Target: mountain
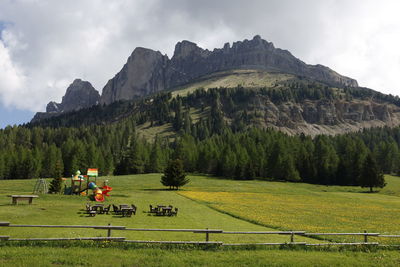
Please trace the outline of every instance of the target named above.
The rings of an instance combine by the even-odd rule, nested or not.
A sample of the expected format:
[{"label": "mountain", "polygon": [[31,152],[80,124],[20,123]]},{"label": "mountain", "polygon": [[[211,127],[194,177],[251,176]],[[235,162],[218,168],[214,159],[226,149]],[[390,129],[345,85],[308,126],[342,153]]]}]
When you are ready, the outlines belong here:
[{"label": "mountain", "polygon": [[98,104],[100,99],[100,95],[98,91],[92,86],[90,82],[79,79],[75,79],[71,85],[67,88],[66,93],[63,97],[61,103],[57,103],[53,101],[49,102],[46,107],[46,112],[38,112],[31,121],[36,121],[47,118],[56,116],[66,112],[76,111],[81,109],[90,107]]},{"label": "mountain", "polygon": [[139,133],[147,138],[152,139],[156,137],[172,137],[183,132],[189,132],[196,136],[205,136],[220,131],[221,127],[229,127],[235,131],[240,131],[249,127],[266,128],[274,128],[291,135],[303,133],[307,135],[329,134],[333,135],[357,131],[368,128],[400,125],[400,99],[367,88],[353,87],[331,87],[326,84],[284,73],[273,73],[260,70],[235,70],[211,74],[201,79],[172,91],[162,91],[156,94],[134,100],[117,101],[109,105],[98,105],[82,110],[62,114],[56,118],[34,122],[33,126],[68,127],[79,127],[83,125],[111,124],[116,122],[133,121]]},{"label": "mountain", "polygon": [[293,74],[298,76],[302,76],[334,86],[349,86],[354,87],[358,86],[357,81],[339,74],[325,66],[319,65],[309,65],[294,57],[290,52],[277,48],[271,43],[264,40],[258,35],[251,40],[240,41],[233,43],[232,48],[228,42],[220,49],[209,50],[200,48],[194,42],[184,41],[176,43],[174,54],[171,59],[157,51],[144,48],[136,48],[128,59],[122,70],[109,81],[103,89],[100,102],[106,104],[121,100],[130,100],[168,89],[170,89],[190,83],[202,76],[217,72],[238,69],[255,69]]},{"label": "mountain", "polygon": [[58,127],[79,127],[83,125],[109,124],[128,120],[135,124],[139,133],[151,139],[157,136],[172,137],[184,132],[188,132],[201,139],[214,133],[218,133],[226,126],[237,132],[250,127],[265,128],[274,128],[289,134],[305,134],[314,136],[320,134],[338,134],[357,131],[367,128],[400,125],[400,99],[366,88],[358,87],[357,81],[341,75],[322,65],[309,65],[296,58],[287,51],[276,48],[272,44],[256,36],[252,39],[225,45],[222,49],[204,50],[192,42],[184,41],[177,43],[174,54],[171,59],[157,51],[139,47],[135,49],[120,72],[107,82],[100,98],[97,92],[89,83],[77,80],[68,88],[61,104],[49,102],[46,113],[38,113],[32,121],[31,125]]}]

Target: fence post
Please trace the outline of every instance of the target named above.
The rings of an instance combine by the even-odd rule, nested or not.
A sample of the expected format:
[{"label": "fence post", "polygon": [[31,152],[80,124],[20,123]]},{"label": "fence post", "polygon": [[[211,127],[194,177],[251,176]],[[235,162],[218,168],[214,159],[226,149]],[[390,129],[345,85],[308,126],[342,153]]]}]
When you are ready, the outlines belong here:
[{"label": "fence post", "polygon": [[293,231],[291,231],[290,240],[291,243],[295,242],[294,241],[294,235]]},{"label": "fence post", "polygon": [[206,242],[209,242],[209,235],[208,228],[206,228]]},{"label": "fence post", "polygon": [[367,232],[365,229],[364,232],[365,233],[364,236],[364,242],[367,243],[368,243],[368,237]]},{"label": "fence post", "polygon": [[[111,237],[111,228],[108,228],[107,235],[107,237]],[[109,226],[111,226],[110,222],[108,225]]]}]

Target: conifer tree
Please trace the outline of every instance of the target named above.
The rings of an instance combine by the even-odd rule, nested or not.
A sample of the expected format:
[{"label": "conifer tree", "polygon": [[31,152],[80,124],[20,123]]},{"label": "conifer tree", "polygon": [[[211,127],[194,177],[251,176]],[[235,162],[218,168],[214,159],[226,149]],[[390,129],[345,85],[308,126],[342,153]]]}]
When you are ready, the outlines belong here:
[{"label": "conifer tree", "polygon": [[370,153],[366,158],[364,162],[360,178],[360,186],[363,187],[368,187],[370,188],[370,192],[373,192],[373,187],[377,187],[382,188],[386,185],[383,173],[379,170],[378,166],[375,160]]},{"label": "conifer tree", "polygon": [[338,155],[336,154],[336,150],[330,142],[327,136],[318,136],[316,139],[315,149],[314,158],[315,156],[315,161],[317,176],[319,183],[329,184],[333,183],[336,177],[337,169],[339,161]]},{"label": "conifer tree", "polygon": [[161,150],[159,142],[158,137],[156,137],[152,147],[150,155],[149,164],[147,168],[149,172],[160,172],[162,169],[162,157]]},{"label": "conifer tree", "polygon": [[57,177],[53,179],[50,184],[49,189],[49,193],[53,193],[56,194],[61,192],[62,188],[62,186],[63,182],[61,177]]},{"label": "conifer tree", "polygon": [[186,178],[186,175],[184,171],[183,164],[182,160],[178,159],[170,161],[164,172],[164,174],[161,178],[161,182],[164,186],[168,186],[170,190],[175,188],[178,191],[179,187],[183,186],[189,182],[189,179]]}]

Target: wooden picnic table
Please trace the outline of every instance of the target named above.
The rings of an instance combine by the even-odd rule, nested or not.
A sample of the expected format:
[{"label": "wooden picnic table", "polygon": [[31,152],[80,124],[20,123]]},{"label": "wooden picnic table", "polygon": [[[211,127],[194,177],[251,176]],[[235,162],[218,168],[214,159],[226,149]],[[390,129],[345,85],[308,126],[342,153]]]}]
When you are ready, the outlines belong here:
[{"label": "wooden picnic table", "polygon": [[129,207],[129,206],[127,207],[121,207],[121,215],[124,217],[131,217],[134,212],[134,211],[133,207]]},{"label": "wooden picnic table", "polygon": [[16,203],[17,205],[19,200],[28,200],[28,203],[31,204],[32,204],[33,198],[37,198],[40,196],[36,195],[7,195],[12,198],[12,204],[16,205]]},{"label": "wooden picnic table", "polygon": [[91,209],[97,212],[98,210],[101,214],[103,212],[104,204],[97,204],[93,205]]},{"label": "wooden picnic table", "polygon": [[158,212],[157,210],[156,215],[161,216],[163,216],[170,215],[173,208],[172,206],[158,206]]},{"label": "wooden picnic table", "polygon": [[130,208],[130,205],[126,204],[121,204],[119,205],[120,209],[126,208]]},{"label": "wooden picnic table", "polygon": [[132,207],[130,205],[126,204],[121,204],[119,205],[120,207],[121,215],[124,217],[132,215],[133,211]]}]

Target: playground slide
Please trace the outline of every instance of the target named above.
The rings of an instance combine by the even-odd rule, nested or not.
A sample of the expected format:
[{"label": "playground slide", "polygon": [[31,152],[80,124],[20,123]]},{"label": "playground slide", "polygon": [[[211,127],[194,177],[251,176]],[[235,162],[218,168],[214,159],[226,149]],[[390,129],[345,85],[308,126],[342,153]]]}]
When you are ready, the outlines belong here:
[{"label": "playground slide", "polygon": [[95,201],[99,202],[103,202],[105,199],[104,195],[105,196],[109,196],[108,192],[112,191],[112,187],[111,187],[104,185],[101,190],[94,182],[90,182],[88,186],[89,188],[89,189],[93,190],[94,196]]}]

